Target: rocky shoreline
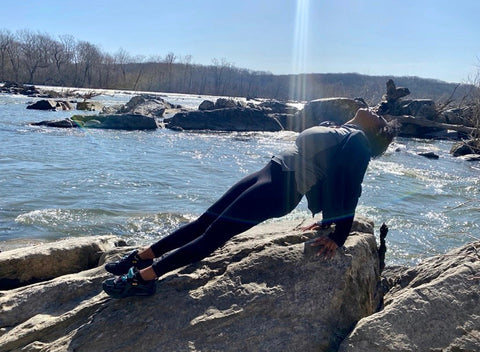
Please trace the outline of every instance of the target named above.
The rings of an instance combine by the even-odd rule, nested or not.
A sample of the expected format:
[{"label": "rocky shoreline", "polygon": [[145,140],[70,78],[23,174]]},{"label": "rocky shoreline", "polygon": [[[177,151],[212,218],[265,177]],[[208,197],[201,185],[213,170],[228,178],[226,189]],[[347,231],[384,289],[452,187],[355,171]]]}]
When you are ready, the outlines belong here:
[{"label": "rocky shoreline", "polygon": [[234,238],[207,259],[165,275],[157,283],[157,292],[153,297],[112,300],[101,291],[101,283],[109,274],[103,270],[103,264],[131,250],[120,239],[113,236],[74,238],[48,244],[6,251],[0,254],[0,342],[1,351],[150,351],[381,351],[458,351],[471,352],[480,350],[480,297],[479,293],[480,241],[468,244],[443,255],[432,257],[413,267],[387,267],[381,276],[379,254],[372,221],[357,217],[350,237],[333,260],[325,262],[316,257],[309,243],[316,233],[301,233],[299,222],[285,221],[262,224]]}]

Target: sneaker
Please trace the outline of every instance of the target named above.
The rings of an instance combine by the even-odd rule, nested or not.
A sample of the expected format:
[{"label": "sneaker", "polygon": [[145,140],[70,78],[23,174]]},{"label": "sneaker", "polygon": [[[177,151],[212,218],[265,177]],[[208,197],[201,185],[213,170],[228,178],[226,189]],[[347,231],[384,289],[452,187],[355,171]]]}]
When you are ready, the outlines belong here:
[{"label": "sneaker", "polygon": [[151,259],[143,260],[138,257],[138,250],[134,250],[129,254],[125,256],[120,260],[112,263],[107,263],[105,266],[105,270],[115,275],[122,275],[127,274],[129,270],[132,266],[140,270],[149,266],[153,265],[153,260]]},{"label": "sneaker", "polygon": [[131,267],[127,274],[118,277],[105,280],[102,285],[104,290],[110,297],[118,299],[133,296],[149,296],[153,295],[156,291],[156,280],[144,281],[146,280],[139,279],[137,275],[138,271],[135,267]]}]

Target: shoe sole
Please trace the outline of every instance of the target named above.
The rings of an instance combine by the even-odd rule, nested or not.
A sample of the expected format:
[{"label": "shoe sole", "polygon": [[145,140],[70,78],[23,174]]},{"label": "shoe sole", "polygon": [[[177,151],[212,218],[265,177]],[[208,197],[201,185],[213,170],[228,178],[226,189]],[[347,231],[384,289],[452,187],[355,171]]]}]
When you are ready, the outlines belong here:
[{"label": "shoe sole", "polygon": [[111,297],[117,299],[125,298],[135,296],[144,297],[154,295],[156,291],[156,284],[155,282],[149,287],[144,290],[140,290],[137,285],[137,288],[129,284],[123,288],[120,288],[115,285],[115,279],[106,279],[102,284],[103,289],[105,293],[106,293]]}]

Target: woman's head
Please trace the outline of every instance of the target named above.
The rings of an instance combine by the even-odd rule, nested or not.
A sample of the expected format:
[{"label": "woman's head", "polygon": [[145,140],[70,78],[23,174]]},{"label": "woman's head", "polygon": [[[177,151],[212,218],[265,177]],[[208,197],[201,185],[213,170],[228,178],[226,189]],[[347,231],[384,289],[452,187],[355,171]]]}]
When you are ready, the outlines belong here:
[{"label": "woman's head", "polygon": [[357,111],[355,117],[348,123],[356,124],[363,130],[369,141],[371,149],[372,155],[374,158],[379,156],[385,152],[392,141],[396,134],[396,128],[394,123],[390,123],[370,109],[366,108],[362,108]]}]

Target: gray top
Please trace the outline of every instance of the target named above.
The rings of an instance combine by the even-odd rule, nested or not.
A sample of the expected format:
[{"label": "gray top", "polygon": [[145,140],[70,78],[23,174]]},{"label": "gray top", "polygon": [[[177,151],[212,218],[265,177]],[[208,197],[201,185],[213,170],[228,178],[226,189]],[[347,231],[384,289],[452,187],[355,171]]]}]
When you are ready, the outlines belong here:
[{"label": "gray top", "polygon": [[[317,182],[325,177],[327,166],[329,160],[327,156],[333,154],[337,149],[353,131],[360,129],[354,125],[343,125],[337,127],[317,126],[307,129],[299,134],[293,147],[273,157],[273,160],[281,165],[284,171],[295,171],[296,186],[299,193],[306,194]],[[327,152],[332,149],[332,153]],[[320,154],[323,157],[319,158]]]}]

